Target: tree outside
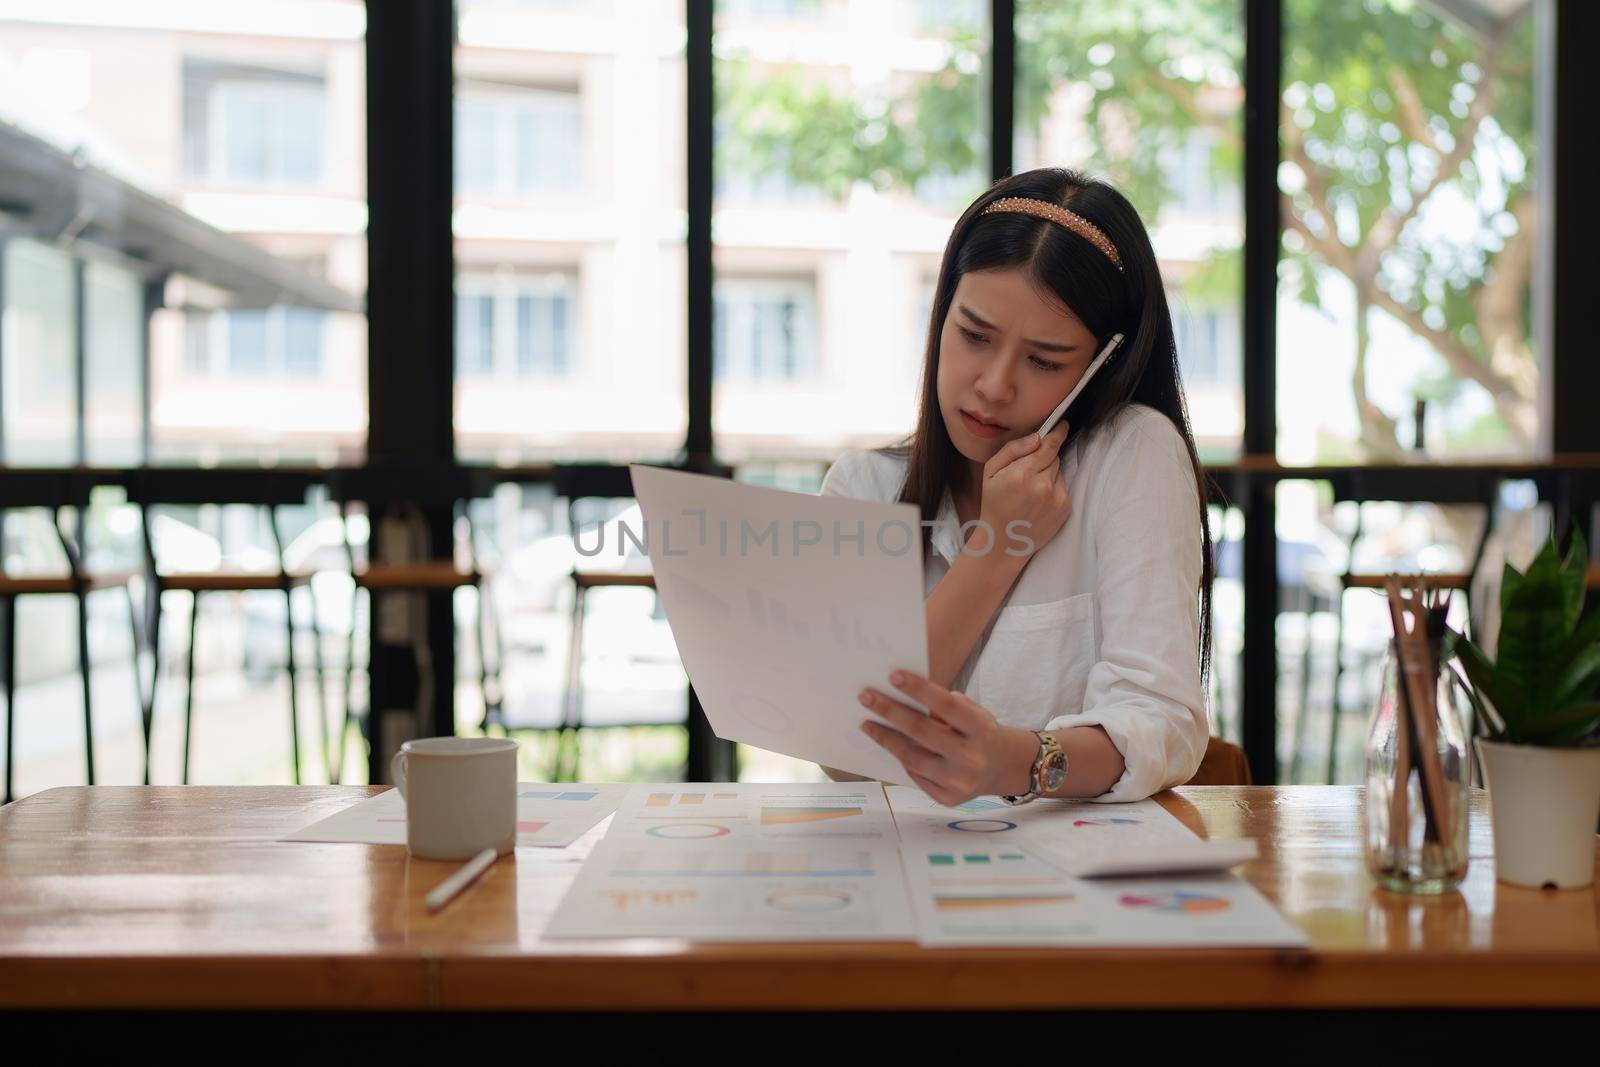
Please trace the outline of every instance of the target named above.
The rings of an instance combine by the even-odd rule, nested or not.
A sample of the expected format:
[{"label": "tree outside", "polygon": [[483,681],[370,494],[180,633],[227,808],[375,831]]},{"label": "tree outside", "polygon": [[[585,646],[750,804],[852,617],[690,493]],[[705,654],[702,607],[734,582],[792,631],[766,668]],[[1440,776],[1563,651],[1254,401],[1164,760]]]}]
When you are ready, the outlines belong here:
[{"label": "tree outside", "polygon": [[[1292,329],[1279,335],[1280,423],[1318,426],[1314,443],[1288,459],[1325,462],[1383,461],[1412,447],[1415,402],[1429,404],[1428,451],[1456,455],[1525,455],[1537,448],[1539,364],[1533,338],[1532,285],[1540,223],[1533,59],[1536,19],[1533,3],[1466,21],[1420,0],[1286,0],[1279,176],[1284,236],[1279,274],[1281,310],[1320,316],[1327,326],[1321,349]],[[1242,9],[1224,0],[1171,0],[1122,6],[1089,0],[1021,0],[1017,6],[1017,154],[1019,167],[1045,163],[1079,167],[1113,180],[1158,232],[1177,204],[1196,199],[1195,170],[1171,165],[1202,148],[1211,195],[1200,198],[1224,217],[1242,165]],[[795,67],[753,74],[736,53],[719,56],[719,173],[774,174],[833,198],[864,184],[882,192],[936,188],[961,201],[981,190],[987,28],[958,18],[945,27],[947,53],[940,69],[886,93],[857,95]],[[1238,306],[1238,230],[1220,226],[1210,241],[1169,257],[1169,284],[1199,306]],[[1335,373],[1339,394],[1319,386]]]}]

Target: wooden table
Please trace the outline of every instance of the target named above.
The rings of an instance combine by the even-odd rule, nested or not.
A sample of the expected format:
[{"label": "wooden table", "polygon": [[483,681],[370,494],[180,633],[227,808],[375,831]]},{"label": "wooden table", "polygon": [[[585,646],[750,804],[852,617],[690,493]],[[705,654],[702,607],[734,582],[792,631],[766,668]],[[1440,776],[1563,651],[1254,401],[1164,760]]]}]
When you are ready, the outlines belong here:
[{"label": "wooden table", "polygon": [[422,897],[453,865],[409,860],[402,846],[285,843],[275,840],[377,790],[314,787],[111,787],[54,789],[0,809],[0,1011],[45,1008],[579,1009],[851,1009],[1515,1007],[1600,1007],[1600,918],[1595,891],[1539,892],[1496,884],[1485,795],[1472,799],[1470,875],[1458,895],[1416,900],[1377,889],[1362,868],[1362,791],[1347,787],[1190,787],[1161,795],[1163,805],[1204,837],[1257,836],[1263,854],[1242,873],[1310,937],[1310,950],[924,950],[906,943],[697,945],[671,939],[552,943],[540,935],[605,823],[567,851],[522,849],[435,917],[426,913]]}]

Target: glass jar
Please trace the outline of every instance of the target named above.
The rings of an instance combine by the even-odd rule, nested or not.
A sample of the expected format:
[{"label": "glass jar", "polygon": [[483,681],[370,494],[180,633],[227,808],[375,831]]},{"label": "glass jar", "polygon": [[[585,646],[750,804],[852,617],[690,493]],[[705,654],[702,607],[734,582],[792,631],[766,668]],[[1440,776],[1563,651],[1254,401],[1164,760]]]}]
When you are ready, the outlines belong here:
[{"label": "glass jar", "polygon": [[[1437,800],[1425,799],[1423,781],[1417,758],[1417,732],[1414,726],[1402,736],[1398,662],[1392,642],[1388,648],[1366,747],[1366,863],[1371,874],[1383,888],[1410,893],[1444,893],[1453,890],[1465,876],[1468,864],[1467,817],[1471,771],[1461,714],[1463,701],[1448,672],[1441,672],[1435,682],[1436,699],[1431,714],[1442,787]],[[1402,744],[1406,745],[1406,771],[1403,782],[1396,779]]]}]

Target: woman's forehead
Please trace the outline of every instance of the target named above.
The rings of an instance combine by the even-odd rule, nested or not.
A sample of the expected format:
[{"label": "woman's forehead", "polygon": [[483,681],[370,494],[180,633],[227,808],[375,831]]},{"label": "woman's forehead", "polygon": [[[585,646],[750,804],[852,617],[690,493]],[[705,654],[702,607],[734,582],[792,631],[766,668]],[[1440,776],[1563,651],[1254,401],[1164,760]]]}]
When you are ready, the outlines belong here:
[{"label": "woman's forehead", "polygon": [[954,296],[956,305],[964,305],[994,326],[1007,332],[1018,330],[1033,338],[1046,339],[1052,333],[1069,340],[1089,331],[1073,311],[1045,289],[1027,272],[1017,267],[967,272],[959,279]]}]

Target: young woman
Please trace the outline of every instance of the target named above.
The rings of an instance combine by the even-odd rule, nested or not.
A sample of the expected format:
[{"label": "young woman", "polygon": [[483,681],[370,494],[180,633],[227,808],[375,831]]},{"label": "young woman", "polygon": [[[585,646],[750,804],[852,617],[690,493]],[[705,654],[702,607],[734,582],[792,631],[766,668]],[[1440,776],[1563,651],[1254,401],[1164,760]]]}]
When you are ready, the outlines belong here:
[{"label": "young woman", "polygon": [[[1189,779],[1202,760],[1208,735],[1202,674],[1209,652],[1211,564],[1203,478],[1188,423],[1167,300],[1150,240],[1133,207],[1114,188],[1063,169],[1041,169],[1010,177],[985,193],[958,219],[944,253],[932,309],[916,430],[899,448],[847,453],[828,471],[822,493],[917,504],[923,518],[930,677],[896,671],[884,688],[863,690],[864,731],[901,762],[910,778],[941,804],[997,793],[1017,804],[1041,795],[1132,802]],[[1034,433],[1118,333],[1122,340],[1042,443]]]}]

